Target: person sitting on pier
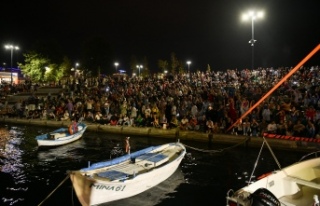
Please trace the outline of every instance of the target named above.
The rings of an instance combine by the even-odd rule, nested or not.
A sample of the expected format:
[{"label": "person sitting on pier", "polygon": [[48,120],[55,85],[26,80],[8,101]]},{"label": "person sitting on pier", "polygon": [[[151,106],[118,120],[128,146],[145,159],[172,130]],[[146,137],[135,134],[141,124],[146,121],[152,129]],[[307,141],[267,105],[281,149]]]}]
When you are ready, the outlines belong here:
[{"label": "person sitting on pier", "polygon": [[180,129],[183,130],[188,130],[189,122],[189,120],[185,114],[181,120],[180,125]]},{"label": "person sitting on pier", "polygon": [[198,121],[196,117],[197,116],[191,116],[193,117],[189,120],[188,129],[189,130],[195,130],[195,131],[199,130],[200,126],[198,123]]}]

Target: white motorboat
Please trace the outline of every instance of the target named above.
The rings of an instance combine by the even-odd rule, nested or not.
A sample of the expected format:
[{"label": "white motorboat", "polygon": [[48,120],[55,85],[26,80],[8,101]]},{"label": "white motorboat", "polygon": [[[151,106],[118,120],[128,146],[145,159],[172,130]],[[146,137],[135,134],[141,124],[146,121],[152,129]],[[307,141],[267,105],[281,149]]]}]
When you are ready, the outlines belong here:
[{"label": "white motorboat", "polygon": [[[319,205],[318,195],[320,194],[320,157],[316,157],[320,154],[320,150],[319,152],[314,152],[304,156],[301,160],[287,167],[266,174],[260,179],[255,182],[251,183],[248,185],[234,192],[232,189],[228,191],[226,199],[228,206],[300,206]],[[264,138],[264,144],[265,142],[279,165],[279,164],[266,140]],[[257,160],[258,162],[259,156]]]}]

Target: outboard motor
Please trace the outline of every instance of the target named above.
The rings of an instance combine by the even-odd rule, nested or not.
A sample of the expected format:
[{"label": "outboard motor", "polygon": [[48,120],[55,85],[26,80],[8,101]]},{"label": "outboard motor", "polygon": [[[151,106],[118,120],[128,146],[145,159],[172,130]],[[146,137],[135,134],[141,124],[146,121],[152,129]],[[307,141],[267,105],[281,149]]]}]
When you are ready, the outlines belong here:
[{"label": "outboard motor", "polygon": [[268,190],[264,188],[261,188],[257,190],[252,194],[251,194],[249,198],[252,199],[252,206],[281,206],[281,204],[279,200],[275,197],[273,193],[272,193]]}]

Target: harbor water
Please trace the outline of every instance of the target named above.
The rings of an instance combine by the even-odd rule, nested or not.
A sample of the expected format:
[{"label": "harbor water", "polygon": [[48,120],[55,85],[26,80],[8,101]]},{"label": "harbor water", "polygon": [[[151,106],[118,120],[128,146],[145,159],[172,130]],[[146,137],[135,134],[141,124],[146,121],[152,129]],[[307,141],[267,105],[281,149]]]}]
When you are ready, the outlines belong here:
[{"label": "harbor water", "polygon": [[[7,140],[0,143],[5,146],[0,151],[0,205],[43,205],[47,206],[60,205],[80,206],[67,174],[67,170],[75,170],[86,167],[93,163],[109,159],[112,154],[123,150],[125,136],[86,131],[81,139],[70,144],[52,148],[38,148],[35,138],[36,135],[52,131],[52,127],[26,126],[9,124],[0,126],[0,135]],[[177,171],[167,180],[153,188],[134,197],[102,205],[152,206],[156,205],[160,206],[181,205],[226,205],[225,197],[229,189],[236,189],[247,185],[254,167],[260,148],[247,148],[243,146],[233,147],[229,145],[212,145],[202,142],[187,141],[182,143],[187,146],[187,154]],[[252,180],[261,175],[279,168],[268,149],[264,148],[254,172]],[[158,145],[166,143],[171,140],[151,137],[136,136],[132,135],[130,139],[131,151],[135,151],[153,145]],[[282,168],[300,159],[306,153],[273,150]]]}]

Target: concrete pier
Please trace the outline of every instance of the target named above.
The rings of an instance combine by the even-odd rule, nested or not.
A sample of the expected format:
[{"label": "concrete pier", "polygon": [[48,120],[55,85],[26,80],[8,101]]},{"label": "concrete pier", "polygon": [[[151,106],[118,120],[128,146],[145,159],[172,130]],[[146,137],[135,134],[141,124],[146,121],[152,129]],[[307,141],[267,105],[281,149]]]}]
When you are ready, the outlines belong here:
[{"label": "concrete pier", "polygon": [[[259,137],[238,136],[226,134],[211,134],[193,131],[182,131],[178,129],[163,129],[148,127],[137,127],[119,126],[101,125],[101,124],[85,122],[88,126],[86,133],[87,132],[97,132],[115,134],[127,136],[131,135],[136,136],[155,137],[172,139],[169,141],[175,141],[178,139],[183,142],[187,140],[190,141],[195,141],[206,142],[214,144],[225,144],[229,146],[240,145],[238,146],[260,148],[263,142],[263,138]],[[294,151],[309,152],[316,151],[320,149],[320,144],[313,142],[305,142],[288,140],[276,139],[269,139],[268,137],[267,141],[272,149],[289,150]],[[27,126],[30,125],[47,126],[56,128],[69,126],[70,121],[55,121],[49,120],[31,119],[27,119],[11,118],[1,117],[0,122],[10,124],[19,124]]]}]

